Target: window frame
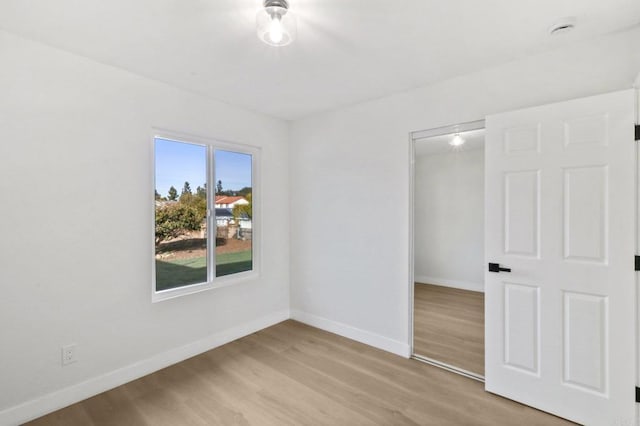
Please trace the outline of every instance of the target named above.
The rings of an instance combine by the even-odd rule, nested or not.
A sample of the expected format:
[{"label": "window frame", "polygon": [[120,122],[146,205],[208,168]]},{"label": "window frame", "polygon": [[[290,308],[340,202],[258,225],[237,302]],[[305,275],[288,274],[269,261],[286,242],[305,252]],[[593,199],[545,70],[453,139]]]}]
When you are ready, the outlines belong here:
[{"label": "window frame", "polygon": [[[261,240],[261,177],[260,173],[261,155],[261,148],[257,146],[211,138],[154,128],[151,137],[151,163],[151,183],[152,189],[156,189],[156,152],[155,147],[156,139],[163,139],[176,142],[202,146],[206,148],[207,202],[206,224],[207,228],[207,281],[158,291],[156,289],[155,205],[155,191],[150,191],[151,197],[149,204],[151,208],[151,257],[151,285],[152,303],[158,302],[205,291],[230,286],[242,282],[259,278],[261,274],[262,245]],[[215,212],[215,154],[215,150],[220,150],[252,155],[251,167],[252,207],[252,270],[216,277],[216,264],[215,243],[217,231],[217,226]]]}]

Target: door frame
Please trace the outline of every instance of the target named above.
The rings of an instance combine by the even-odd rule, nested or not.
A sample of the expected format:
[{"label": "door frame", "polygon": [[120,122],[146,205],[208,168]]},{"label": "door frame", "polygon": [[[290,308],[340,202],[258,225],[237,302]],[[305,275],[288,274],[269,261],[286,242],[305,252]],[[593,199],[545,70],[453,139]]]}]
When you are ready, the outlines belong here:
[{"label": "door frame", "polygon": [[[636,340],[635,345],[636,349],[635,358],[635,366],[636,370],[635,374],[636,382],[636,396],[638,393],[638,386],[640,386],[640,279],[636,271],[635,287],[636,291],[636,307],[635,312],[634,325],[636,329]],[[635,210],[636,234],[635,255],[640,255],[640,150],[638,146],[639,142],[635,141],[636,155],[636,212]],[[639,72],[633,85],[635,96],[635,113],[634,119],[635,125],[640,125],[640,74]],[[640,422],[640,404],[636,404],[636,422]]]},{"label": "door frame", "polygon": [[414,298],[415,264],[414,259],[415,245],[414,241],[415,227],[415,143],[420,140],[433,137],[447,135],[458,132],[462,133],[468,131],[485,129],[485,119],[473,121],[443,126],[429,129],[410,132],[408,137],[409,153],[409,229],[408,266],[409,272],[408,276],[409,296],[409,354],[411,358],[461,375],[479,381],[484,382],[484,376],[457,367],[431,358],[419,355],[414,353]]}]

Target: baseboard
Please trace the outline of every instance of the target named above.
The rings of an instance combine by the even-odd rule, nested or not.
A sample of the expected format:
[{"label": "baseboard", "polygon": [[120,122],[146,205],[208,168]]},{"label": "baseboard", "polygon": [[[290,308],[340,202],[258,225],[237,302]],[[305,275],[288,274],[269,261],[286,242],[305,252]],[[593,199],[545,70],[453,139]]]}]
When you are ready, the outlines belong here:
[{"label": "baseboard", "polygon": [[276,324],[290,318],[290,310],[283,310],[258,319],[227,329],[181,347],[175,348],[136,363],[37,398],[13,407],[6,408],[0,412],[0,425],[18,425],[88,398],[139,378],[212,349]]},{"label": "baseboard", "polygon": [[413,280],[417,283],[431,284],[441,286],[454,288],[473,291],[480,292],[484,292],[484,283],[468,282],[470,281],[453,280],[441,278],[424,276],[415,276]]},{"label": "baseboard", "polygon": [[348,338],[373,347],[407,358],[411,357],[410,349],[410,345],[405,342],[398,341],[367,331],[348,325],[300,311],[296,310],[291,310],[291,318],[295,320],[311,326],[317,328]]}]

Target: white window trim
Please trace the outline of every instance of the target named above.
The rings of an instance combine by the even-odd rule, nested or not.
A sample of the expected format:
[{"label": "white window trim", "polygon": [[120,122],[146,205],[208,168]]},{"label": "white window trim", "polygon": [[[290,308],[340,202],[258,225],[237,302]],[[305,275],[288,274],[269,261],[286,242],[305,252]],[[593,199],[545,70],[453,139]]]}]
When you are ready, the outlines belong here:
[{"label": "white window trim", "polygon": [[257,146],[188,134],[159,128],[153,128],[151,137],[150,150],[150,165],[152,188],[156,189],[155,178],[155,139],[159,138],[186,143],[207,146],[207,201],[215,200],[215,170],[214,153],[215,149],[248,154],[252,155],[252,270],[218,277],[215,276],[215,237],[216,233],[215,202],[208,206],[206,221],[208,230],[207,244],[208,278],[207,282],[188,285],[156,292],[155,226],[155,191],[151,191],[150,209],[151,235],[149,239],[151,247],[151,298],[154,303],[204,291],[230,286],[246,281],[258,279],[261,274],[262,245],[261,230],[262,215],[261,192],[261,148]]}]

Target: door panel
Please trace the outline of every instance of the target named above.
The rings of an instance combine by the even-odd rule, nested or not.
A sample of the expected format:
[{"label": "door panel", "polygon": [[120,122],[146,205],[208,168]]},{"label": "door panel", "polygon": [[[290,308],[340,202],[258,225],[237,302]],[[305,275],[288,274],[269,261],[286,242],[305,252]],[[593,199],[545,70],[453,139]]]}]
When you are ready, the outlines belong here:
[{"label": "door panel", "polygon": [[569,292],[564,292],[564,299],[564,382],[584,389],[606,394],[607,392],[606,386],[608,380],[606,357],[608,353],[607,318],[607,297]]},{"label": "door panel", "polygon": [[570,149],[579,149],[591,146],[608,146],[608,131],[609,127],[608,120],[608,113],[584,117],[579,117],[572,120],[568,120],[564,122],[564,146]]},{"label": "door panel", "polygon": [[539,170],[529,171],[511,172],[505,173],[505,249],[505,253],[533,257],[538,257],[539,239]]},{"label": "door panel", "polygon": [[635,184],[636,148],[633,136],[634,92],[630,90],[486,117],[486,260],[511,268],[511,272],[486,272],[485,298],[486,336],[486,389],[490,391],[581,423],[599,425],[634,421],[635,353],[635,275],[631,261],[635,251]]},{"label": "door panel", "polygon": [[607,245],[608,187],[608,166],[594,166],[592,167],[568,168],[564,169],[564,221],[563,225],[564,241],[564,258],[568,260],[577,260],[607,264]]},{"label": "door panel", "polygon": [[505,326],[505,365],[530,373],[539,374],[539,320],[538,316],[539,308],[539,288],[531,286],[509,283],[505,283],[505,316],[504,320]]},{"label": "door panel", "polygon": [[504,150],[507,155],[516,155],[526,153],[538,153],[540,146],[540,126],[536,124],[537,125],[516,127],[505,130],[504,145]]}]

